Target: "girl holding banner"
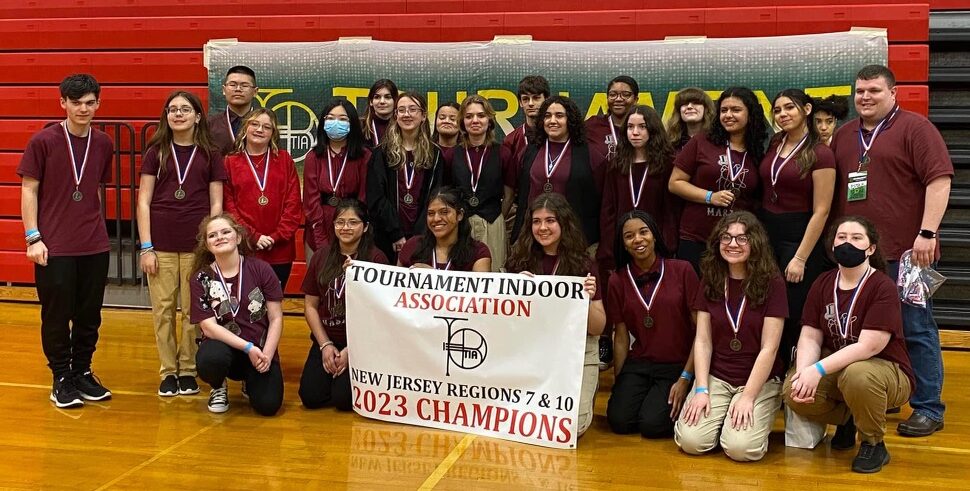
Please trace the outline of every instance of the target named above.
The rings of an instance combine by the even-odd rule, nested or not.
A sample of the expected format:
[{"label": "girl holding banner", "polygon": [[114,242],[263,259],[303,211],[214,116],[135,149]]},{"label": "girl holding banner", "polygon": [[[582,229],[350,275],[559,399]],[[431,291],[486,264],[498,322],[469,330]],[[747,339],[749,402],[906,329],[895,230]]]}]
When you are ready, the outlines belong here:
[{"label": "girl holding banner", "polygon": [[375,227],[375,235],[379,248],[390,258],[396,257],[407,239],[422,234],[425,227],[425,221],[420,217],[427,210],[428,198],[442,182],[443,170],[440,160],[440,150],[431,141],[427,121],[427,103],[422,95],[412,92],[405,92],[398,97],[395,110],[396,118],[394,123],[389,126],[384,143],[374,151],[368,168],[366,197],[369,211]]},{"label": "girl holding banner", "polygon": [[284,290],[295,258],[295,235],[302,219],[299,178],[292,158],[286,151],[279,148],[279,131],[275,112],[265,108],[256,108],[245,119],[235,143],[236,151],[225,158],[228,180],[225,187],[225,204],[226,212],[233,215],[247,230],[248,236],[256,238],[255,244],[256,256],[270,264]]},{"label": "girl holding banner", "polygon": [[351,388],[348,368],[349,354],[347,345],[346,324],[345,281],[344,272],[351,260],[359,260],[387,265],[387,258],[374,244],[373,234],[366,209],[362,203],[354,199],[344,199],[335,206],[335,216],[324,248],[318,251],[309,263],[302,287],[305,297],[305,318],[311,332],[311,344],[300,380],[299,396],[305,408],[312,409],[333,405],[340,411],[352,410]]},{"label": "girl holding banner", "polygon": [[[634,209],[620,218],[616,241],[617,270],[609,280],[607,309],[608,319],[614,326],[614,369],[616,376],[607,410],[607,418],[613,431],[618,434],[639,433],[647,438],[663,438],[671,435],[693,378],[693,359],[692,353],[696,315],[691,306],[691,300],[698,287],[698,278],[689,262],[670,258],[660,226],[649,213]],[[631,333],[635,338],[631,349]]]},{"label": "girl holding banner", "polygon": [[489,249],[485,244],[473,238],[471,228],[460,195],[460,191],[452,187],[444,187],[435,191],[428,204],[426,216],[427,226],[423,234],[409,239],[402,248],[398,257],[397,265],[405,267],[426,267],[443,270],[485,272],[491,271],[491,259]]},{"label": "girl holding banner", "polygon": [[244,227],[227,213],[204,219],[199,228],[191,285],[191,320],[199,324],[204,335],[197,354],[199,376],[212,387],[208,401],[209,412],[222,413],[230,408],[225,378],[244,381],[250,405],[259,415],[272,416],[278,412],[283,400],[283,379],[277,349],[283,326],[281,302],[283,298],[281,286],[272,268],[264,261],[253,256]]},{"label": "girl holding banner", "polygon": [[587,245],[578,218],[563,195],[552,193],[543,193],[533,200],[530,207],[519,212],[530,219],[530,228],[523,228],[511,251],[506,270],[513,273],[519,272],[532,275],[586,276],[585,289],[590,297],[585,354],[578,417],[577,435],[581,436],[590,426],[593,416],[593,408],[599,375],[599,339],[605,327],[606,319],[601,293],[598,288],[596,277],[597,267],[587,253]]},{"label": "girl holding banner", "polygon": [[371,87],[368,93],[368,105],[361,123],[363,135],[371,148],[376,148],[382,143],[386,132],[391,123],[399,93],[396,84],[390,79],[378,79]]},{"label": "girl holding banner", "polygon": [[812,99],[799,89],[786,89],[779,93],[773,100],[773,114],[775,123],[782,131],[773,136],[768,152],[760,166],[760,177],[764,185],[760,215],[769,236],[776,260],[786,278],[789,316],[786,322],[780,349],[783,366],[786,370],[794,358],[794,351],[801,329],[801,312],[811,285],[821,273],[831,268],[820,241],[831,208],[836,176],[834,154],[822,141],[812,121],[813,108]]},{"label": "girl holding banner", "polygon": [[317,132],[317,144],[304,160],[304,171],[303,206],[307,224],[305,238],[308,249],[307,263],[312,259],[312,252],[324,247],[332,229],[337,204],[344,199],[366,200],[367,175],[371,152],[365,146],[365,140],[359,125],[355,124],[358,119],[356,107],[344,99],[333,99],[321,110]]},{"label": "girl holding banner", "polygon": [[632,108],[625,118],[617,147],[617,155],[610,163],[606,172],[600,216],[600,245],[597,250],[598,265],[605,270],[614,270],[614,239],[617,235],[617,217],[631,210],[642,210],[650,214],[659,224],[667,240],[665,245],[669,251],[676,251],[677,228],[679,224],[680,199],[670,194],[667,186],[671,173],[674,150],[665,136],[660,116],[649,106],[637,105]]},{"label": "girl holding banner", "polygon": [[[196,358],[198,327],[190,321],[188,305],[191,301],[189,284],[198,225],[206,216],[221,214],[223,206],[223,183],[227,178],[222,156],[212,144],[202,104],[196,95],[183,91],[174,91],[165,102],[157,130],[148,142],[141,170],[137,209],[137,225],[141,242],[140,267],[147,277],[152,307],[156,341],[161,364],[158,394],[165,397],[198,393]],[[177,303],[182,305],[181,330],[176,330]]]},{"label": "girl holding banner", "polygon": [[777,352],[787,311],[784,280],[779,274],[764,227],[750,212],[742,211],[729,214],[720,220],[710,235],[708,249],[701,261],[702,281],[692,304],[697,312],[697,330],[694,345],[695,388],[675,426],[675,441],[685,453],[697,455],[710,451],[719,443],[726,454],[735,461],[758,461],[766,454],[772,423],[779,407],[782,371]]},{"label": "girl holding banner", "polygon": [[716,104],[719,116],[708,133],[699,134],[691,139],[676,158],[669,184],[670,191],[684,199],[685,204],[680,225],[680,238],[677,257],[690,261],[698,270],[701,256],[706,247],[705,242],[718,219],[736,210],[753,210],[760,182],[758,168],[764,154],[764,144],[768,133],[763,110],[755,95],[749,88],[731,86],[722,93]]}]

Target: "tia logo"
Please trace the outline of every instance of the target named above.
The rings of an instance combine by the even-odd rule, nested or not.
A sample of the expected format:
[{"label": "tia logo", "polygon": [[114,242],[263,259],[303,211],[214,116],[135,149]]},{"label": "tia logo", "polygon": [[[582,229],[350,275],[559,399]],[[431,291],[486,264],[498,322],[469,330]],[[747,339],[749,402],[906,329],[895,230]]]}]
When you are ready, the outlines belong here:
[{"label": "tia logo", "polygon": [[445,322],[447,327],[447,337],[442,350],[446,352],[446,376],[450,376],[450,365],[454,363],[457,367],[467,370],[475,369],[483,363],[487,355],[487,343],[481,333],[473,329],[463,328],[453,331],[453,324],[457,321],[467,321],[467,318],[462,318],[435,316]]}]

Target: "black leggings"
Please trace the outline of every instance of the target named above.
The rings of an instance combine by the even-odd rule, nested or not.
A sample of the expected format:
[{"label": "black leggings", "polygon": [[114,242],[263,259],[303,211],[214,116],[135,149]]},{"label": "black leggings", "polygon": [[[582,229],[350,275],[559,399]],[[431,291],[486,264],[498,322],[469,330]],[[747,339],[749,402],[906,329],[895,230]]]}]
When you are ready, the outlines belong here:
[{"label": "black leggings", "polygon": [[646,438],[663,438],[673,435],[674,421],[670,418],[671,405],[667,403],[671,387],[678,379],[683,369],[684,364],[661,364],[627,358],[620,373],[616,378],[607,407],[607,418],[613,432],[619,434],[639,433]]},{"label": "black leggings", "polygon": [[[352,407],[352,401],[349,368],[336,378],[324,370],[319,344],[314,340],[310,347],[301,377],[299,393],[303,405],[308,409],[316,409],[332,405],[341,411],[350,411]],[[334,343],[337,349],[342,350],[344,346]]]},{"label": "black leggings", "polygon": [[200,345],[196,358],[197,368],[199,377],[213,388],[222,387],[226,378],[245,381],[250,404],[257,413],[264,416],[273,416],[279,411],[283,400],[283,378],[278,358],[274,358],[267,373],[259,373],[252,365],[247,354],[240,350],[233,349],[221,341],[206,338]]}]

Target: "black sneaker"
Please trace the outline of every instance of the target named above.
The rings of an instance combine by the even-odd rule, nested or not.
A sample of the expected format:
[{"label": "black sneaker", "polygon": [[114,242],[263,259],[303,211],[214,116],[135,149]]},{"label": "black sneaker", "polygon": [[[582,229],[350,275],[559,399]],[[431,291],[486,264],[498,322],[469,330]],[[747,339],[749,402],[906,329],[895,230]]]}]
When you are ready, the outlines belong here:
[{"label": "black sneaker", "polygon": [[78,390],[72,377],[68,376],[62,376],[54,380],[49,399],[59,408],[69,408],[82,407],[84,403],[80,393]]},{"label": "black sneaker", "polygon": [[874,445],[867,442],[862,442],[860,449],[852,464],[852,471],[860,473],[872,473],[879,472],[885,464],[886,466],[890,461],[890,456],[885,447],[884,441]]},{"label": "black sneaker", "polygon": [[174,375],[167,375],[161,382],[158,391],[158,395],[164,397],[173,397],[179,393],[179,385],[177,377]]},{"label": "black sneaker", "polygon": [[241,382],[241,392],[244,398],[249,399],[249,396],[246,381],[244,380],[242,381]]},{"label": "black sneaker", "polygon": [[82,397],[87,400],[96,401],[109,400],[112,396],[111,392],[101,384],[100,380],[89,370],[75,377],[75,383]]},{"label": "black sneaker", "polygon": [[200,389],[194,376],[188,375],[183,376],[178,376],[178,395],[190,395],[199,393]]},{"label": "black sneaker", "polygon": [[229,403],[227,389],[224,382],[223,387],[217,388],[213,388],[210,393],[207,406],[209,411],[215,413],[223,413],[229,410]]},{"label": "black sneaker", "polygon": [[612,339],[608,336],[601,336],[599,340],[599,367],[600,371],[605,371],[611,366],[613,359],[613,346]]},{"label": "black sneaker", "polygon": [[835,450],[847,450],[853,448],[856,443],[856,434],[857,430],[854,424],[854,420],[851,416],[845,425],[838,425],[835,433],[831,439],[830,444],[831,448]]}]

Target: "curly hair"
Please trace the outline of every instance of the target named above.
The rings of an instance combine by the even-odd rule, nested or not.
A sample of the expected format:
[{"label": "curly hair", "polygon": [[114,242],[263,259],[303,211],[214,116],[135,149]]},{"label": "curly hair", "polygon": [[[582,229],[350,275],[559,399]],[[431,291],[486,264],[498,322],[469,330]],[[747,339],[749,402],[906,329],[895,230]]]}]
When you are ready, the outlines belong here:
[{"label": "curly hair", "polygon": [[635,209],[621,216],[617,223],[614,244],[614,256],[617,270],[632,262],[632,257],[626,249],[623,237],[623,228],[628,221],[636,219],[640,220],[649,228],[654,239],[654,251],[656,256],[663,258],[670,257],[670,252],[667,248],[660,226],[653,217],[646,211]]},{"label": "curly hair", "polygon": [[[386,130],[384,141],[380,143],[387,157],[387,166],[393,169],[404,165],[407,160],[407,153],[404,147],[404,136],[394,117]],[[418,126],[413,152],[415,168],[424,169],[431,169],[435,163],[435,152],[436,146],[432,144],[429,126],[426,121]],[[401,104],[401,100],[406,98],[412,100],[420,109],[427,116],[428,105],[424,97],[417,93],[408,91],[400,94],[395,101],[395,112]]]},{"label": "curly hair", "polygon": [[878,270],[886,271],[887,266],[887,262],[882,254],[879,246],[880,236],[874,224],[868,219],[862,216],[854,215],[849,215],[838,218],[830,225],[826,240],[828,245],[826,249],[830,259],[834,260],[832,249],[838,229],[841,225],[850,222],[854,222],[860,224],[865,230],[871,245],[876,246],[875,252],[869,258],[869,262],[870,266]]},{"label": "curly hair", "polygon": [[729,272],[729,265],[720,253],[720,236],[727,233],[729,226],[735,223],[742,224],[749,239],[750,254],[745,264],[747,275],[742,282],[742,289],[752,305],[762,305],[766,301],[769,286],[773,277],[780,274],[765,228],[753,214],[747,211],[735,211],[721,218],[709,236],[707,249],[701,257],[700,268],[705,297],[711,301],[723,300],[725,283]]},{"label": "curly hair", "polygon": [[[368,261],[372,258],[375,250],[373,230],[369,227],[370,221],[366,205],[353,198],[340,200],[335,209],[334,219],[346,211],[353,211],[362,222],[365,228],[357,246],[357,259]],[[326,250],[317,252],[326,255],[326,259],[317,276],[317,282],[320,289],[324,291],[332,281],[344,273],[343,264],[345,260],[340,248],[340,243],[336,236],[336,228],[332,226],[328,232],[328,246]]]},{"label": "curly hair", "polygon": [[686,144],[689,139],[687,124],[681,119],[680,108],[689,103],[696,103],[701,104],[704,108],[702,123],[702,132],[709,132],[715,117],[715,108],[714,103],[708,94],[701,89],[693,87],[689,87],[681,90],[675,95],[673,111],[667,124],[667,136],[669,141],[675,148],[679,148]]},{"label": "curly hair", "polygon": [[[371,125],[375,117],[371,103],[379,90],[383,89],[387,89],[394,100],[398,99],[399,92],[395,83],[389,79],[378,79],[370,88],[368,94],[367,104],[364,115],[361,121],[362,131],[363,135],[366,140],[372,140],[374,136],[371,130]],[[393,120],[393,113],[390,119]]]},{"label": "curly hair", "polygon": [[244,226],[240,224],[234,216],[226,213],[224,213],[214,216],[208,216],[201,221],[196,238],[197,243],[193,252],[194,258],[191,269],[193,275],[210,265],[215,259],[213,253],[208,249],[207,242],[207,228],[210,223],[220,219],[226,221],[241,239],[238,249],[240,255],[247,256],[253,254],[253,248],[249,241],[248,233]]},{"label": "curly hair", "polygon": [[[796,161],[799,166],[801,179],[808,176],[817,161],[815,150],[816,145],[823,142],[813,119],[814,109],[811,98],[802,90],[794,88],[789,88],[778,93],[772,101],[773,109],[780,98],[786,97],[795,105],[798,111],[804,118],[803,124],[806,126],[808,137],[805,143],[799,151]],[[780,145],[786,134],[784,131],[780,131],[771,138],[769,146]]]},{"label": "curly hair", "polygon": [[545,115],[552,104],[559,104],[564,108],[567,118],[567,127],[569,138],[573,145],[577,145],[585,143],[585,125],[578,107],[574,101],[567,97],[557,95],[545,99],[540,107],[535,126],[535,139],[537,145],[543,145],[549,139],[544,126]]},{"label": "curly hair", "polygon": [[[471,227],[468,222],[463,205],[462,194],[459,189],[449,186],[443,186],[429,195],[427,203],[429,207],[433,201],[438,200],[448,207],[453,209],[458,214],[457,235],[456,243],[450,248],[448,260],[457,265],[464,265],[470,263],[474,257],[473,239],[471,235]],[[437,240],[432,231],[432,227],[427,225],[412,257],[413,262],[422,262],[426,264],[431,264],[432,256],[435,252]]]},{"label": "curly hair", "polygon": [[234,150],[233,153],[241,153],[246,151],[246,138],[248,135],[248,126],[260,116],[264,115],[268,116],[273,127],[273,131],[269,144],[269,150],[274,155],[278,154],[280,145],[279,140],[279,131],[278,120],[275,114],[272,110],[262,107],[255,108],[246,115],[240,127],[241,131],[236,136],[233,146]]},{"label": "curly hair", "polygon": [[542,260],[545,255],[542,247],[532,234],[531,219],[538,210],[545,210],[556,216],[561,232],[557,252],[559,264],[556,274],[566,276],[583,276],[589,273],[589,257],[587,253],[587,243],[578,218],[564,196],[556,193],[543,193],[536,197],[524,216],[529,217],[530,225],[522,227],[518,238],[512,246],[506,268],[510,272],[520,272],[527,271],[537,274],[542,274]]},{"label": "curly hair", "polygon": [[625,175],[629,174],[636,156],[636,150],[630,142],[627,133],[630,117],[635,114],[641,115],[645,121],[648,138],[646,143],[648,175],[660,175],[670,170],[674,157],[673,147],[665,136],[661,119],[654,109],[643,105],[634,105],[626,116],[618,136],[617,155],[610,164],[611,168]]},{"label": "curly hair", "polygon": [[[746,151],[753,159],[754,166],[759,167],[765,153],[765,145],[768,135],[768,131],[764,111],[755,94],[749,89],[745,87],[730,87],[721,94],[716,103],[718,115],[724,101],[729,98],[738,98],[746,108],[748,113],[748,120],[744,130],[744,144]],[[731,137],[720,121],[719,115],[713,122],[710,133],[710,141],[716,145],[727,146]]]},{"label": "curly hair", "polygon": [[814,98],[812,102],[815,113],[823,112],[832,115],[836,121],[842,121],[847,117],[849,112],[848,101],[848,96],[830,95],[823,99],[819,98]]},{"label": "curly hair", "polygon": [[345,139],[347,155],[349,160],[355,160],[361,157],[364,152],[364,144],[365,138],[360,124],[355,123],[360,120],[355,106],[345,99],[340,99],[334,98],[324,106],[319,115],[316,135],[317,139],[317,143],[312,150],[317,157],[324,157],[328,151],[330,139],[325,130],[325,123],[327,115],[336,107],[342,107],[346,113],[350,124],[350,130]]}]

